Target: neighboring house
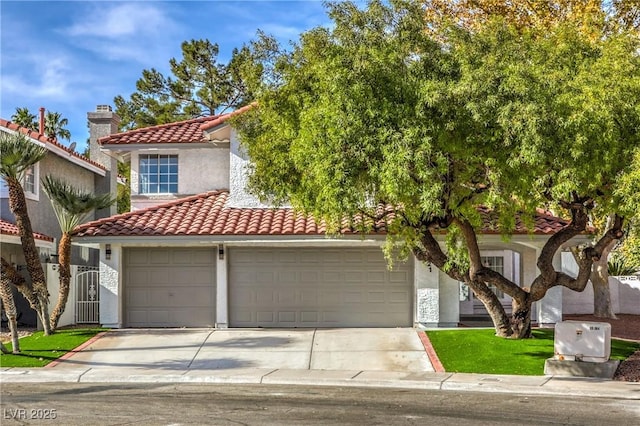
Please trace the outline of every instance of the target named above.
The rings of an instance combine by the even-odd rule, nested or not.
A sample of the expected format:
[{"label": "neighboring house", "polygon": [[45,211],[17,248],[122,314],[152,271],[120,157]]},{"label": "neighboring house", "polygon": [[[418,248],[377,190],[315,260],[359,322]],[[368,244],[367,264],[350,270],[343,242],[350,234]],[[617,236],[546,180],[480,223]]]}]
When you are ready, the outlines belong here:
[{"label": "neighboring house", "polygon": [[[76,230],[75,242],[100,249],[100,322],[107,327],[334,327],[456,326],[462,316],[486,312],[465,287],[454,281],[434,267],[411,259],[405,262],[396,261],[390,271],[380,249],[385,237],[384,223],[380,223],[374,232],[364,237],[347,228],[339,238],[327,238],[322,225],[287,208],[271,208],[261,204],[245,190],[249,160],[241,149],[235,132],[228,122],[230,113],[130,131],[98,138],[102,150],[131,163],[131,212],[85,224]],[[537,274],[536,259],[548,237],[566,224],[562,219],[540,212],[530,233],[519,222],[515,235],[508,243],[488,226],[481,239],[484,261],[518,283],[530,283]],[[534,321],[553,324],[562,318],[562,288],[553,288],[543,300],[537,303]],[[571,254],[563,251],[556,257],[556,267],[562,268]],[[510,301],[506,296],[502,302],[510,310]]]},{"label": "neighboring house", "polygon": [[[34,232],[38,235],[47,236],[44,240],[37,237],[36,242],[43,262],[55,262],[57,254],[57,243],[61,236],[61,230],[48,197],[41,188],[41,178],[47,175],[62,179],[78,188],[96,193],[109,192],[115,193],[115,177],[110,172],[110,162],[104,162],[98,157],[90,159],[61,144],[55,139],[51,139],[44,135],[44,109],[40,109],[40,131],[29,130],[7,120],[0,119],[0,132],[25,135],[35,144],[45,147],[47,151],[45,158],[30,168],[24,175],[23,184],[29,215]],[[20,240],[4,232],[5,224],[3,228],[0,250],[6,260],[18,266],[23,265],[24,261]],[[8,191],[4,181],[0,180],[0,220],[8,224],[8,230],[15,222],[15,218],[9,208]],[[83,265],[97,265],[97,251],[84,247],[74,247],[72,251],[72,264]],[[116,213],[115,207],[95,214],[94,218],[106,217]],[[117,129],[117,122],[115,127],[110,126],[104,133],[109,134]]]}]

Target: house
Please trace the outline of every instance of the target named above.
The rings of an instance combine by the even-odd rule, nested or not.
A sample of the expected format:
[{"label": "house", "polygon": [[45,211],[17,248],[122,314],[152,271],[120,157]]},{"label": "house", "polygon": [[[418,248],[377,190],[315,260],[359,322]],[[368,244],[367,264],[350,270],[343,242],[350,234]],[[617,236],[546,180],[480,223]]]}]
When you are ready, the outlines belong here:
[{"label": "house", "polygon": [[[482,313],[483,309],[466,288],[431,266],[411,259],[405,262],[396,262],[390,270],[381,250],[385,237],[384,222],[364,238],[346,227],[339,238],[327,238],[322,224],[285,208],[273,208],[263,205],[245,190],[249,160],[240,147],[236,133],[228,122],[231,113],[144,128],[97,138],[101,150],[131,163],[131,212],[90,222],[75,229],[75,242],[100,249],[100,322],[107,327],[335,327],[456,326],[461,316]],[[481,239],[484,261],[518,283],[531,282],[536,275],[535,260],[548,237],[567,223],[561,219],[541,212],[536,219],[534,232],[528,232],[520,223],[511,241],[506,242],[488,227]],[[562,317],[562,288],[553,288],[543,300],[537,302],[534,321],[553,324]],[[557,268],[569,262],[570,253],[558,253]],[[510,310],[510,300],[504,296],[503,303]]]},{"label": "house", "polygon": [[[46,157],[25,172],[23,184],[29,215],[34,233],[35,240],[47,278],[49,290],[51,294],[50,303],[56,303],[58,283],[57,268],[57,243],[61,237],[61,230],[50,201],[41,188],[41,178],[48,175],[61,179],[77,188],[95,193],[116,193],[117,166],[116,160],[96,150],[90,159],[63,145],[55,139],[51,139],[44,135],[44,108],[40,108],[39,131],[30,130],[4,119],[0,119],[0,132],[25,135],[30,141],[46,149]],[[0,254],[20,271],[24,270],[25,261],[15,218],[9,207],[9,195],[4,181],[0,180]],[[118,124],[117,117],[109,113],[105,121],[103,110],[89,114],[89,122],[94,136],[116,132]],[[87,247],[73,246],[71,256],[71,261],[74,271],[81,267],[98,266],[98,251]],[[22,315],[21,323],[35,326],[36,316],[22,296],[15,292],[17,306]],[[76,322],[77,318],[74,309],[68,306],[60,325]],[[95,213],[92,219],[111,216],[116,213],[116,205]],[[75,295],[73,287],[70,294]]]}]

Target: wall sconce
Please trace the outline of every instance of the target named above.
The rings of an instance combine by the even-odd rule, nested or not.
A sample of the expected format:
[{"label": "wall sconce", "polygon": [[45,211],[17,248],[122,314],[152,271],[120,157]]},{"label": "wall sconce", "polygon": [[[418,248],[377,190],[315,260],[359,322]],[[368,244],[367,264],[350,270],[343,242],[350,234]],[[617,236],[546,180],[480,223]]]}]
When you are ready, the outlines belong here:
[{"label": "wall sconce", "polygon": [[105,258],[110,261],[112,252],[111,248],[111,244],[106,244],[105,247]]},{"label": "wall sconce", "polygon": [[219,260],[224,260],[224,247],[223,245],[219,245],[218,248],[218,252]]}]

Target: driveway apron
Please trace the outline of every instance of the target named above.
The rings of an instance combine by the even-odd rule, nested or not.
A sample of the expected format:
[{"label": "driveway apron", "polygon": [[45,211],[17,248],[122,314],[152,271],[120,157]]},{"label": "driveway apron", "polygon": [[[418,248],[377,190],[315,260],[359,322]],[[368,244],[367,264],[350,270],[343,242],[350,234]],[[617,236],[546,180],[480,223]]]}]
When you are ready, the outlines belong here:
[{"label": "driveway apron", "polygon": [[409,328],[394,328],[390,329],[132,329],[112,330],[85,348],[60,362],[54,369],[75,368],[119,368],[152,369],[159,372],[182,371],[263,369],[276,370],[339,370],[372,371],[429,372],[433,369],[415,329]]}]

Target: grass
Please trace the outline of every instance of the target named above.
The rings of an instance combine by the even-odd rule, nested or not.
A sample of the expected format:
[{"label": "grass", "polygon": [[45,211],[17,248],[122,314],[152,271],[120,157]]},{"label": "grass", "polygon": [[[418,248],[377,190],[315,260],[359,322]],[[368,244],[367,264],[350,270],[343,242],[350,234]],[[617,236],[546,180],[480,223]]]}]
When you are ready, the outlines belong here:
[{"label": "grass", "polygon": [[[520,375],[544,375],[544,361],[554,355],[554,335],[552,329],[537,329],[532,332],[534,338],[530,339],[514,340],[496,337],[494,329],[468,329],[460,330],[426,331],[428,336],[444,368],[448,372]],[[611,359],[624,360],[634,352],[640,349],[640,343],[613,339],[611,343]]]},{"label": "grass", "polygon": [[[98,333],[107,330],[102,328],[76,328],[74,329],[62,329],[49,336],[44,336],[42,331],[36,332],[29,336],[24,337],[20,339],[20,347],[22,352],[19,354],[0,354],[0,367],[42,367],[57,359],[93,337]],[[11,343],[5,345],[9,350],[13,349]]]}]

